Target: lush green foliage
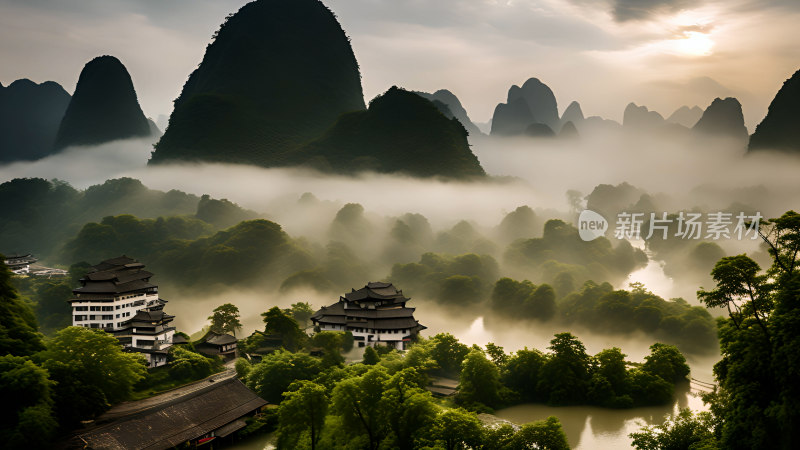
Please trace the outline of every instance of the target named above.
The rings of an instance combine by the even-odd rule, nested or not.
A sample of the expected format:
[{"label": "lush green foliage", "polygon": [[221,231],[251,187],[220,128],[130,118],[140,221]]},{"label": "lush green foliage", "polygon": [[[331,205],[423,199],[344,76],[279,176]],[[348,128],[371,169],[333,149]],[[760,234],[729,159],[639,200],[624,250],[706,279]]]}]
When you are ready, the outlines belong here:
[{"label": "lush green foliage", "polygon": [[216,308],[212,311],[212,315],[208,318],[211,322],[210,330],[219,334],[232,333],[235,337],[236,330],[241,330],[240,314],[238,308],[234,305],[230,303],[226,303]]},{"label": "lush green foliage", "polygon": [[433,253],[424,253],[418,263],[400,264],[395,264],[389,279],[399,286],[403,286],[406,290],[415,292],[438,300],[445,304],[454,304],[477,303],[481,302],[488,296],[492,283],[497,279],[498,269],[498,264],[491,256],[485,255],[467,254],[458,256],[446,256]]},{"label": "lush green foliage", "polygon": [[303,353],[293,353],[286,351],[280,350],[263,357],[262,361],[252,366],[246,378],[246,385],[263,398],[273,403],[279,403],[282,398],[282,394],[287,391],[291,383],[300,380],[311,380],[319,374],[322,368],[320,360]]},{"label": "lush green foliage", "polygon": [[[182,217],[175,217],[152,219],[141,219],[128,215],[104,218],[101,223],[90,223],[84,226],[78,236],[66,245],[66,252],[71,261],[97,261],[122,254],[134,255],[162,278],[187,287],[207,288],[217,282],[228,287],[231,283],[250,284],[272,280],[276,281],[297,269],[310,266],[310,259],[289,237],[278,224],[264,220],[255,220],[242,222],[231,228],[206,237],[201,237],[210,231],[210,226],[197,219]],[[264,277],[264,273],[271,273],[274,277]]]},{"label": "lush green foliage", "polygon": [[0,356],[0,396],[3,400],[4,406],[0,412],[0,428],[5,444],[10,448],[47,448],[58,426],[52,411],[53,402],[52,393],[54,382],[48,378],[49,372],[34,364],[28,357]]},{"label": "lush green foliage", "polygon": [[291,308],[284,310],[284,313],[291,316],[299,325],[301,328],[305,328],[308,324],[309,319],[313,315],[315,311],[308,302],[298,302],[291,305]]},{"label": "lush green foliage", "polygon": [[297,321],[276,306],[264,313],[262,313],[262,317],[265,324],[265,333],[275,335],[281,338],[282,347],[290,351],[296,351],[303,347],[309,337],[299,328]]},{"label": "lush green foliage", "polygon": [[0,254],[0,355],[29,355],[43,348],[42,337],[37,330],[38,326],[33,311],[19,296],[11,283],[11,273],[3,262],[4,258]]},{"label": "lush green foliage", "polygon": [[542,281],[550,281],[563,272],[569,273],[577,280],[583,281],[593,279],[615,282],[624,278],[632,271],[645,265],[648,259],[643,251],[634,248],[625,240],[621,240],[614,247],[609,240],[603,237],[588,242],[581,239],[575,227],[561,220],[553,219],[545,223],[543,237],[516,241],[510,245],[505,255],[505,259],[508,263],[542,272]]},{"label": "lush green foliage", "polygon": [[495,283],[491,296],[492,310],[498,313],[521,318],[530,318],[544,321],[552,318],[556,313],[556,293],[550,285],[544,284],[537,286],[527,280],[519,282],[509,278],[502,278]]},{"label": "lush green foliage", "polygon": [[711,272],[717,286],[710,291],[698,291],[698,297],[710,307],[726,308],[730,318],[719,320],[719,334],[722,358],[713,368],[719,388],[706,398],[715,417],[715,434],[722,448],[796,448],[800,442],[800,429],[796,426],[800,421],[800,390],[796,381],[800,371],[797,349],[800,344],[800,304],[797,297],[800,290],[800,215],[792,210],[779,217],[762,224],[760,233],[773,260],[772,266],[763,273],[757,263],[745,255],[722,258]]},{"label": "lush green foliage", "polygon": [[678,298],[667,301],[648,291],[639,283],[633,283],[630,290],[614,290],[608,282],[600,285],[590,281],[586,282],[581,289],[555,301],[552,288],[546,284],[537,286],[527,280],[520,282],[507,278],[502,278],[496,282],[491,298],[493,311],[505,320],[512,319],[535,318],[543,320],[549,317],[566,326],[576,324],[596,332],[622,334],[644,332],[659,340],[676,345],[683,351],[701,353],[712,349],[716,338],[714,332],[715,322],[705,308],[690,305],[682,299]]},{"label": "lush green foliage", "polygon": [[501,400],[501,395],[502,385],[500,382],[500,372],[497,366],[491,361],[487,359],[483,352],[473,349],[467,355],[463,360],[460,381],[459,402],[468,405],[498,405]]},{"label": "lush green foliage", "polygon": [[320,374],[316,380],[295,382],[284,395],[284,400],[280,407],[279,448],[344,448],[361,449],[396,448],[400,449],[431,448],[455,449],[478,448],[546,448],[561,449],[568,448],[565,435],[556,418],[524,425],[517,433],[509,426],[500,434],[493,428],[482,424],[475,413],[462,409],[444,409],[437,405],[430,393],[425,390],[426,378],[413,366],[390,368],[382,364],[371,366],[357,364],[342,368],[334,367]]},{"label": "lush green foliage", "polygon": [[472,153],[467,140],[467,132],[457,119],[448,119],[429,101],[416,94],[393,86],[385,93],[371,100],[368,111],[358,111],[342,115],[324,135],[304,148],[290,159],[296,163],[304,163],[323,169],[347,173],[364,170],[380,172],[399,172],[423,177],[440,176],[457,178],[478,177],[486,175],[476,156]]},{"label": "lush green foliage", "polygon": [[702,412],[695,415],[688,409],[682,409],[676,416],[672,417],[663,423],[655,426],[646,426],[638,432],[630,434],[632,440],[632,446],[638,450],[669,450],[676,449],[711,450],[719,448],[713,432],[714,422],[713,416],[707,412]]},{"label": "lush green foliage", "polygon": [[[131,214],[147,218],[156,218],[162,216],[191,215],[195,213],[199,199],[195,196],[175,190],[164,192],[148,189],[138,180],[127,178],[107,180],[103,184],[92,186],[83,191],[78,191],[65,182],[56,180],[50,181],[38,178],[16,179],[0,184],[0,207],[4,212],[0,219],[0,248],[22,254],[31,253],[41,258],[56,256],[65,242],[80,231],[84,224],[112,215]],[[67,265],[77,261],[70,259],[64,261]]]},{"label": "lush green foliage", "polygon": [[234,203],[226,199],[213,199],[208,195],[203,195],[200,199],[197,205],[196,218],[210,224],[219,229],[229,228],[240,222],[253,219],[259,216],[253,211],[243,209]]},{"label": "lush green foliage", "polygon": [[81,420],[92,419],[109,408],[112,404],[128,399],[135,384],[144,377],[146,369],[144,360],[140,354],[124,352],[118,340],[104,331],[79,327],[68,327],[59,331],[54,338],[48,340],[46,350],[35,355],[34,360],[49,372],[51,379],[57,383],[54,389],[54,397],[56,405],[56,413],[62,426],[70,426]]},{"label": "lush green foliage", "polygon": [[280,442],[279,447],[284,448],[296,448],[297,441],[301,438],[302,434],[307,432],[311,449],[315,449],[319,441],[330,401],[325,387],[310,381],[300,381],[290,386],[288,391],[283,393],[284,399],[280,406],[279,414]]},{"label": "lush green foliage", "polygon": [[19,293],[31,307],[39,324],[39,328],[44,334],[48,334],[70,325],[72,320],[72,312],[68,300],[73,296],[72,289],[78,285],[73,275],[76,270],[82,274],[84,270],[72,266],[69,277],[52,278],[33,276],[13,277],[11,281]]},{"label": "lush green foliage", "polygon": [[135,391],[133,395],[134,399],[139,399],[149,397],[161,392],[201,379],[223,370],[222,361],[217,357],[209,357],[196,352],[189,344],[173,345],[169,350],[168,361],[167,365],[148,370],[144,377],[134,387]]},{"label": "lush green foliage", "polygon": [[[487,407],[494,408],[518,402],[542,402],[554,405],[578,405],[589,404],[615,408],[626,408],[637,406],[663,404],[671,401],[675,383],[688,381],[689,368],[684,358],[675,347],[659,343],[653,344],[650,353],[639,367],[625,360],[625,355],[617,348],[606,349],[594,356],[587,354],[584,345],[574,336],[569,333],[562,333],[555,335],[546,354],[536,350],[524,349],[512,354],[505,354],[503,349],[492,344],[488,345],[485,353],[478,349],[472,349],[463,361],[460,377],[461,383],[457,401],[471,409],[481,410]],[[484,355],[489,353],[491,360]]]}]

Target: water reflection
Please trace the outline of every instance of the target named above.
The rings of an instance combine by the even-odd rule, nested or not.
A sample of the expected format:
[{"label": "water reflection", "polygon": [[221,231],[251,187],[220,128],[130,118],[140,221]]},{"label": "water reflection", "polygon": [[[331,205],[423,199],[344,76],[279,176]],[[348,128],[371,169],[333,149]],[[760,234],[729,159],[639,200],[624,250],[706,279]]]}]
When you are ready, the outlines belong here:
[{"label": "water reflection", "polygon": [[694,410],[702,410],[706,408],[700,399],[690,391],[689,383],[676,387],[675,401],[669,405],[619,410],[585,406],[555,407],[539,404],[523,404],[499,410],[494,414],[499,417],[520,424],[543,419],[549,416],[557,416],[561,422],[571,447],[577,449],[604,449],[629,448],[631,443],[628,434],[638,431],[643,425],[653,425],[661,423],[670,415],[677,413],[679,409],[688,407]]}]

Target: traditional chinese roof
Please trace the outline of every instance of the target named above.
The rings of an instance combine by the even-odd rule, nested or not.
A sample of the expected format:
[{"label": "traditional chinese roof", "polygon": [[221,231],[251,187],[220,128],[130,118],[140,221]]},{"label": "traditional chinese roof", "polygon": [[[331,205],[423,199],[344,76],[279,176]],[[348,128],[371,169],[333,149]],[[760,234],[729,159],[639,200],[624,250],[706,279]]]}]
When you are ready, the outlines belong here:
[{"label": "traditional chinese roof", "polygon": [[81,280],[82,287],[73,290],[73,294],[119,294],[157,288],[157,286],[148,282],[154,274],[143,269],[145,265],[124,255],[122,256],[104,261],[92,267]]},{"label": "traditional chinese roof", "polygon": [[338,302],[320,309],[311,316],[311,320],[316,324],[324,324],[345,325],[349,328],[364,328],[384,330],[406,329],[419,330],[427,328],[418,323],[413,316],[415,308],[406,307],[405,304],[409,299],[403,296],[402,291],[396,289],[391,283],[371,282],[361,289],[353,290],[340,298]]},{"label": "traditional chinese roof", "polygon": [[365,286],[358,290],[354,289],[344,295],[344,300],[352,302],[376,301],[384,303],[386,300],[390,300],[390,303],[404,303],[411,300],[403,296],[402,290],[397,290],[391,283],[379,282],[370,282]]},{"label": "traditional chinese roof", "polygon": [[227,431],[243,417],[268,404],[237,379],[231,378],[210,384],[206,387],[178,398],[126,416],[76,435],[71,441],[83,448],[106,449],[166,449],[179,446],[188,441],[201,437],[214,431]]},{"label": "traditional chinese roof", "polygon": [[205,342],[210,344],[217,345],[225,345],[235,343],[237,342],[237,339],[233,336],[229,334],[224,334],[220,335],[215,333],[211,333],[205,340]]},{"label": "traditional chinese roof", "polygon": [[365,328],[386,330],[405,329],[412,329],[420,325],[418,323],[413,317],[406,317],[404,318],[393,318],[381,319],[381,318],[365,320],[349,320],[345,323],[350,327]]},{"label": "traditional chinese roof", "polygon": [[175,316],[167,314],[162,310],[149,310],[143,309],[137,311],[135,315],[123,323],[143,323],[152,324],[154,323],[159,324],[171,322]]}]

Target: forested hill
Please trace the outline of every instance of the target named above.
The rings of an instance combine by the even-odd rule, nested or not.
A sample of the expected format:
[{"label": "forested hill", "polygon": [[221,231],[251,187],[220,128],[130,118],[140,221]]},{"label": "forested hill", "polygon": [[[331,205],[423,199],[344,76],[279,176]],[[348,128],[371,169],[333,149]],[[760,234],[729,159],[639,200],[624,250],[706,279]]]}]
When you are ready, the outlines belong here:
[{"label": "forested hill", "polygon": [[168,128],[153,153],[152,164],[173,160],[219,161],[274,166],[282,155],[319,136],[343,113],[365,109],[358,64],[347,37],[332,12],[318,0],[258,0],[244,6],[235,14],[228,17],[215,36],[198,68],[191,74],[175,104]]},{"label": "forested hill", "polygon": [[372,100],[369,111],[365,111],[359,68],[348,38],[331,11],[318,0],[258,0],[246,5],[226,20],[209,46],[199,67],[190,76],[177,100],[167,129],[152,154],[151,164],[180,161],[204,161],[259,165],[267,167],[302,166],[347,174],[368,170],[384,173],[397,172],[417,176],[471,177],[485,174],[468,145],[467,133],[461,124],[442,115],[431,102],[415,94],[395,88]]},{"label": "forested hill", "polygon": [[456,118],[448,119],[431,102],[416,94],[393,86],[386,93],[373,99],[368,110],[355,112],[342,116],[330,130],[321,138],[308,145],[291,157],[292,163],[312,165],[320,169],[346,173],[367,170],[379,172],[399,172],[417,176],[476,177],[486,175],[477,158],[470,149],[465,128]]}]

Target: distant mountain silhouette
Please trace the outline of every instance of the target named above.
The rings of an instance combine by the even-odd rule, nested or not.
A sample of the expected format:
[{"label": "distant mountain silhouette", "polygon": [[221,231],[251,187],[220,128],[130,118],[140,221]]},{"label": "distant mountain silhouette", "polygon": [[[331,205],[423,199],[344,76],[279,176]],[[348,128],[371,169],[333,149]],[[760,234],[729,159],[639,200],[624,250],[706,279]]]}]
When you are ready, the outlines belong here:
[{"label": "distant mountain silhouette", "polygon": [[525,135],[532,137],[542,137],[546,138],[555,137],[555,133],[550,127],[545,124],[539,123],[534,123],[529,126],[525,131]]},{"label": "distant mountain silhouette", "polygon": [[580,137],[580,135],[576,127],[572,121],[567,121],[561,128],[557,136],[562,139],[576,139]]},{"label": "distant mountain silhouette", "polygon": [[494,112],[491,125],[491,135],[496,136],[513,136],[523,134],[528,127],[536,122],[527,103],[522,97],[497,105]]},{"label": "distant mountain silhouette", "polygon": [[669,123],[678,124],[690,128],[696,124],[702,116],[704,111],[696,105],[691,108],[684,105],[679,108],[670,115],[666,120]]},{"label": "distant mountain silhouette", "polygon": [[769,106],[767,115],[757,127],[749,142],[749,150],[770,149],[795,152],[800,151],[800,70],[797,70],[783,85]]},{"label": "distant mountain silhouette", "polygon": [[639,106],[634,103],[629,103],[624,111],[623,126],[627,128],[642,130],[652,130],[661,126],[665,123],[663,116],[655,111],[649,111],[646,106]]},{"label": "distant mountain silhouette", "polygon": [[13,82],[7,87],[0,86],[0,162],[9,162],[19,160],[35,160],[53,153],[53,147],[60,122],[70,101],[70,95],[57,83],[50,81],[37,84],[25,78]]},{"label": "distant mountain silhouette", "polygon": [[156,123],[152,118],[147,118],[148,126],[150,131],[150,135],[155,137],[159,137],[163,135],[162,131],[160,129]]},{"label": "distant mountain silhouette", "polygon": [[87,63],[82,70],[73,96],[61,122],[55,144],[56,149],[61,149],[71,145],[92,145],[120,139],[150,136],[151,131],[148,123],[139,105],[131,78],[125,66],[114,56],[100,56]]},{"label": "distant mountain silhouette", "polygon": [[727,136],[747,142],[748,134],[744,121],[741,105],[738,100],[732,97],[724,99],[716,98],[705,111],[702,116],[692,129],[693,131],[709,135],[722,136]]},{"label": "distant mountain silhouette", "polygon": [[178,99],[164,135],[158,143],[150,162],[155,163],[171,160],[198,160],[234,162],[272,166],[287,158],[287,154],[318,137],[335,122],[342,113],[365,109],[358,65],[349,41],[333,13],[318,0],[257,0],[244,6],[221,26],[198,68],[191,74]]},{"label": "distant mountain silhouette", "polygon": [[457,97],[451,91],[444,89],[440,89],[432,94],[421,92],[416,92],[416,93],[433,102],[438,101],[446,105],[451,115],[459,120],[459,121],[471,135],[481,134],[480,130],[471,120]]},{"label": "distant mountain silhouette", "polygon": [[574,127],[576,126],[585,120],[580,104],[576,101],[572,101],[565,110],[560,120],[562,128],[567,122],[572,122]]},{"label": "distant mountain silhouette", "polygon": [[515,135],[524,134],[530,125],[536,123],[546,124],[551,130],[560,129],[556,98],[551,89],[536,78],[530,78],[521,87],[514,85],[509,89],[506,104],[497,104],[492,121],[491,135]]},{"label": "distant mountain silhouette", "polygon": [[416,94],[393,86],[385,93],[372,100],[368,111],[358,111],[342,115],[333,127],[322,137],[292,155],[288,163],[292,165],[308,165],[324,171],[351,173],[367,170],[386,173],[397,172],[418,176],[472,177],[485,175],[477,158],[470,150],[465,129],[457,119],[448,119],[428,100]]}]

